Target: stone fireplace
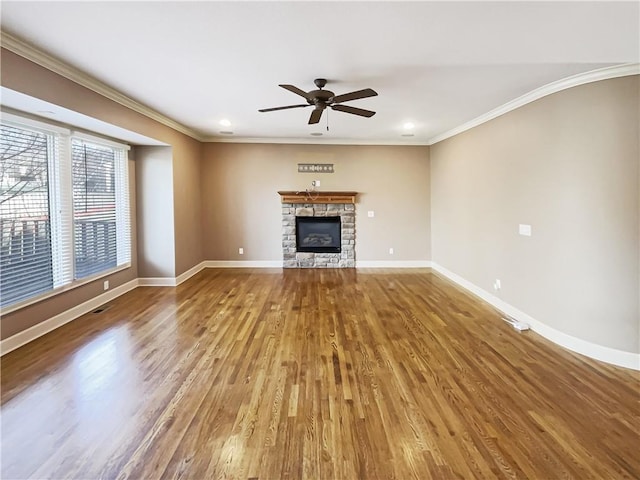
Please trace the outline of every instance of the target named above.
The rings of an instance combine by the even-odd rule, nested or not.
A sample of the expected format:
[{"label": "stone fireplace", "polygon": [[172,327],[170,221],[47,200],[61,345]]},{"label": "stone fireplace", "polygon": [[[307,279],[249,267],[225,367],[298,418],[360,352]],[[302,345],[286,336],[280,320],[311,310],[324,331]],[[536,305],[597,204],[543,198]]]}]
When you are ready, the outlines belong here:
[{"label": "stone fireplace", "polygon": [[304,192],[278,192],[282,198],[282,243],[284,268],[355,268],[355,200],[356,192]]}]

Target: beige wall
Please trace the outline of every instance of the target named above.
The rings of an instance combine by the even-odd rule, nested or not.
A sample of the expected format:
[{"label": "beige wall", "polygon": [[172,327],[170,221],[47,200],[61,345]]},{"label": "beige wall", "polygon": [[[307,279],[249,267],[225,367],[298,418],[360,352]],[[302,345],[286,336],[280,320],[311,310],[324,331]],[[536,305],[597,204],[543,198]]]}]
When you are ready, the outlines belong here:
[{"label": "beige wall", "polygon": [[[501,279],[502,289],[497,295],[508,303],[556,330],[593,343],[630,352],[639,352],[640,240],[639,140],[639,80],[637,76],[597,82],[556,93],[431,147],[432,235],[433,261],[491,293],[494,280]],[[533,235],[528,237],[518,235],[519,223],[532,225]]]},{"label": "beige wall", "polygon": [[[172,147],[173,157],[172,162],[173,180],[169,181],[165,201],[171,197],[173,214],[176,218],[173,227],[174,251],[179,252],[170,260],[173,272],[177,275],[202,262],[202,237],[199,233],[201,214],[199,210],[200,194],[198,186],[201,143],[158,122],[125,107],[17,55],[3,48],[0,57],[2,74],[0,82],[3,86],[158,140]],[[0,335],[3,339],[84,302],[102,293],[102,280],[69,291],[2,317]],[[138,277],[137,265],[109,277],[111,289]],[[143,255],[137,254],[137,261],[145,272],[153,267],[153,259],[147,260]],[[137,220],[144,223],[144,210]],[[192,182],[196,187],[185,187]],[[197,233],[193,235],[184,234],[191,231]],[[179,189],[178,193],[174,195],[173,189]],[[133,168],[132,177],[135,181],[135,173]],[[132,199],[135,203],[135,194]]]},{"label": "beige wall", "polygon": [[[430,261],[430,232],[429,153],[427,147],[252,144],[211,143],[204,145],[202,176],[204,255],[207,260],[282,261],[280,190],[303,190],[311,187],[311,180],[321,180],[320,190],[358,191],[356,210],[356,261]],[[334,163],[336,173],[328,174],[297,173],[297,163]],[[374,219],[367,216],[369,209],[375,212]],[[238,255],[238,247],[243,247],[245,255]],[[388,253],[390,246],[395,249],[394,256]]]},{"label": "beige wall", "polygon": [[182,149],[174,150],[173,167],[173,185],[175,252],[175,276],[182,274],[199,263],[204,259],[202,249],[203,240],[202,225],[202,206],[200,186],[202,151],[202,144],[198,142],[187,142]]},{"label": "beige wall", "polygon": [[167,277],[171,278],[175,276],[174,206],[173,197],[173,174],[172,161],[173,157],[172,148],[167,146],[144,146],[135,148],[137,175],[137,215],[140,220],[137,225],[138,239],[138,255],[143,261],[138,264],[138,273],[141,278],[158,277]]}]

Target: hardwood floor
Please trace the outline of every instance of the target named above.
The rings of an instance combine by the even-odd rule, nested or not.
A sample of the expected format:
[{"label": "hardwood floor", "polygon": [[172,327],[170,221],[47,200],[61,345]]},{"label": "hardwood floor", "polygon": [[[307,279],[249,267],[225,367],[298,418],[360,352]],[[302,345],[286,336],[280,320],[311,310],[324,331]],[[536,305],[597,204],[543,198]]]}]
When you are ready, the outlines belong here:
[{"label": "hardwood floor", "polygon": [[87,315],[2,358],[2,466],[2,479],[44,478],[55,479],[138,478],[336,479],[565,478],[640,478],[640,396],[639,373],[593,361],[561,349],[532,332],[519,333],[506,324],[493,309],[428,270],[317,270],[209,269],[176,288],[139,288],[115,300],[104,313]]}]

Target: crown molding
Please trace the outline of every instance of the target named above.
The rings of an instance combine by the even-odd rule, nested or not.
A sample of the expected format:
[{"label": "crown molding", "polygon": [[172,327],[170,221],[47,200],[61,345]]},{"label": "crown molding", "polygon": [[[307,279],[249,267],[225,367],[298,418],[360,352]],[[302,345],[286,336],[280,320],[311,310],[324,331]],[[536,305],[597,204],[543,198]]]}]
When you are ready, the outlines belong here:
[{"label": "crown molding", "polygon": [[28,43],[0,29],[0,46],[20,56],[132,110],[201,142],[216,143],[254,143],[336,145],[378,145],[401,146],[429,146],[473,128],[548,95],[573,87],[602,80],[640,74],[640,64],[623,64],[579,74],[548,84],[521,96],[469,121],[425,141],[411,141],[377,140],[301,138],[225,137],[205,136],[195,130],[184,125],[125,95],[88,74],[83,72],[40,50]]},{"label": "crown molding", "polygon": [[349,145],[372,146],[427,146],[430,144],[425,141],[404,141],[382,140],[335,139],[325,138],[326,139],[310,138],[280,137],[230,137],[219,137],[209,136],[201,140],[208,143],[240,143],[263,144],[302,144],[325,145]]},{"label": "crown molding", "polygon": [[127,96],[89,75],[36,48],[30,44],[4,31],[0,31],[0,45],[4,48],[55,73],[64,77],[103,96],[132,110],[199,141],[203,141],[202,136],[196,131],[182,124]]},{"label": "crown molding", "polygon": [[432,145],[482,124],[548,95],[577,86],[598,81],[620,77],[640,74],[640,64],[621,64],[574,75],[545,85],[504,104],[472,120],[461,125],[429,139],[427,144]]}]

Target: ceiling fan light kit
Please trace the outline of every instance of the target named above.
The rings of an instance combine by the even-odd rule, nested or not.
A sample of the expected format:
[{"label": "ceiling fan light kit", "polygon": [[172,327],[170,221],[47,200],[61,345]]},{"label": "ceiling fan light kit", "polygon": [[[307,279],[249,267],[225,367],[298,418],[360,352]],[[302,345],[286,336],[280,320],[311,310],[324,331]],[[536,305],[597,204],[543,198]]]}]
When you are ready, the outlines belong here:
[{"label": "ceiling fan light kit", "polygon": [[369,118],[373,116],[377,112],[341,104],[341,103],[370,97],[377,96],[377,92],[369,88],[351,92],[336,96],[331,90],[323,90],[327,83],[327,79],[319,78],[313,81],[318,89],[306,92],[293,85],[285,84],[280,84],[279,86],[293,93],[303,97],[308,103],[261,109],[258,112],[268,112],[280,110],[313,106],[314,110],[311,113],[308,124],[316,124],[320,121],[323,111],[328,107],[333,110]]}]

